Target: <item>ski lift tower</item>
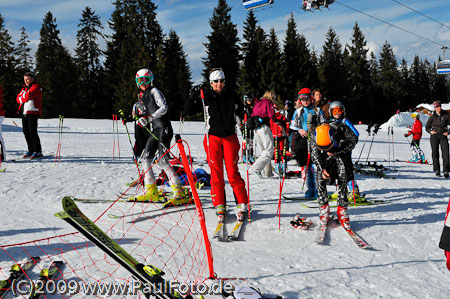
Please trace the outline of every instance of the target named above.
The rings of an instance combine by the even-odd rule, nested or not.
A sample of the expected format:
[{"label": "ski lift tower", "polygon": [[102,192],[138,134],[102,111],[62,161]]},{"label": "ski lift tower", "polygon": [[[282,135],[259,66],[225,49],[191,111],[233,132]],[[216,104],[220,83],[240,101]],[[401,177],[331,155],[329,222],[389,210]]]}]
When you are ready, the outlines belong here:
[{"label": "ski lift tower", "polygon": [[274,0],[243,0],[242,3],[243,3],[243,7],[248,10],[254,9],[262,7],[273,4],[274,2]]},{"label": "ski lift tower", "polygon": [[445,57],[445,51],[449,48],[445,46],[442,47],[444,59],[440,61],[437,62],[437,74],[449,74],[450,72],[450,60],[446,60]]}]

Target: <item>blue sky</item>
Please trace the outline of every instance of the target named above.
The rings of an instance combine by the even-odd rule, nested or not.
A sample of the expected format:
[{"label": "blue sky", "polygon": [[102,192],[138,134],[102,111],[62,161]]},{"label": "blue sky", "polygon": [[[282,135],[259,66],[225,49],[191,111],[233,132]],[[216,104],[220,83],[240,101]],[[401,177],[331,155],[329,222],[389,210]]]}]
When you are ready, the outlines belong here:
[{"label": "blue sky", "polygon": [[[390,43],[398,60],[404,58],[410,63],[417,53],[422,59],[426,58],[435,62],[442,53],[439,44],[450,46],[450,25],[448,18],[450,11],[450,0],[397,0],[400,2],[446,25],[445,27],[391,0],[364,1],[358,0],[339,0],[330,6],[330,10],[326,9],[312,13],[300,10],[301,0],[276,0],[270,8],[256,10],[256,16],[262,27],[267,31],[274,27],[282,44],[284,37],[287,20],[292,12],[297,23],[298,31],[306,36],[311,49],[320,54],[328,30],[331,26],[336,32],[342,44],[351,43],[352,26],[357,22],[366,38],[368,46],[377,56],[385,40]],[[107,23],[114,8],[111,0],[0,0],[0,12],[5,20],[5,26],[16,42],[19,37],[20,29],[24,25],[32,43],[31,47],[35,50],[39,42],[39,32],[45,12],[51,11],[56,20],[62,41],[73,55],[73,49],[76,45],[76,34],[81,13],[86,6],[90,6],[100,16],[105,28],[105,33],[111,33]],[[216,5],[218,0],[156,0],[158,19],[165,33],[173,28],[179,35],[192,70],[193,78],[196,82],[201,81],[202,59],[205,55],[203,44],[211,30],[208,22]],[[242,6],[242,0],[226,0],[231,7],[232,20],[238,27],[240,37],[247,12]],[[358,10],[389,22],[435,42],[436,44],[400,30],[346,7],[347,5]],[[450,59],[450,49],[446,56]]]}]

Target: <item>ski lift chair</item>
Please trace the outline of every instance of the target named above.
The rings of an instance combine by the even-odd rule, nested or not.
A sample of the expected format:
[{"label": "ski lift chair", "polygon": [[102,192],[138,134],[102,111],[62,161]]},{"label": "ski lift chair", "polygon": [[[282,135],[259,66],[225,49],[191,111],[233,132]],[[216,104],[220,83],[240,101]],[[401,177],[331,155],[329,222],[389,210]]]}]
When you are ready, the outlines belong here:
[{"label": "ski lift chair", "polygon": [[262,7],[273,4],[274,2],[274,0],[243,0],[242,3],[243,3],[243,7],[248,10],[254,9]]},{"label": "ski lift chair", "polygon": [[437,74],[449,74],[450,72],[450,60],[442,60],[444,61],[439,61],[437,62],[437,66],[436,68]]}]

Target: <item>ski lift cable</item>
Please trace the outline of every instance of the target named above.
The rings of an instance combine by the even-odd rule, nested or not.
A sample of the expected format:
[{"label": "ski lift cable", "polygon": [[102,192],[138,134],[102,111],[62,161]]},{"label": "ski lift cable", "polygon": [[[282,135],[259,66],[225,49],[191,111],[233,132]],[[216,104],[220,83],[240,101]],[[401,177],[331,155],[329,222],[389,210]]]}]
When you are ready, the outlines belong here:
[{"label": "ski lift cable", "polygon": [[400,30],[408,33],[415,36],[428,41],[437,45],[441,47],[445,47],[445,45],[444,45],[420,35],[413,32],[400,27],[396,25],[384,20],[366,13],[357,9],[344,4],[339,2],[340,1],[335,1],[335,3],[336,3],[360,13],[372,18],[389,25],[396,28]]},{"label": "ski lift cable", "polygon": [[403,6],[423,16],[443,26],[449,29],[450,29],[450,27],[445,24],[430,17],[422,13],[421,12],[414,9],[396,0],[391,0],[394,2],[398,3],[398,4]]}]

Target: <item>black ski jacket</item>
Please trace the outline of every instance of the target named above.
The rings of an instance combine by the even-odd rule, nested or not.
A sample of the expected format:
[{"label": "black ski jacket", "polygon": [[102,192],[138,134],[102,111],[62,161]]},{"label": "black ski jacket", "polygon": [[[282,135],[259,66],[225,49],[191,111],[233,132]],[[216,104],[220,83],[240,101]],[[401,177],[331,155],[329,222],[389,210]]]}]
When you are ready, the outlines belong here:
[{"label": "black ski jacket", "polygon": [[433,112],[432,116],[429,118],[426,124],[426,130],[429,134],[432,130],[434,131],[438,134],[442,135],[445,131],[450,133],[448,127],[450,124],[450,115],[444,110],[442,110],[440,115],[436,114],[436,112]]},{"label": "black ski jacket", "polygon": [[244,111],[243,103],[240,101],[238,96],[225,88],[219,95],[211,89],[207,90],[205,93],[205,103],[206,123],[208,134],[219,137],[227,137],[236,134],[236,128],[237,118],[243,119]]}]

